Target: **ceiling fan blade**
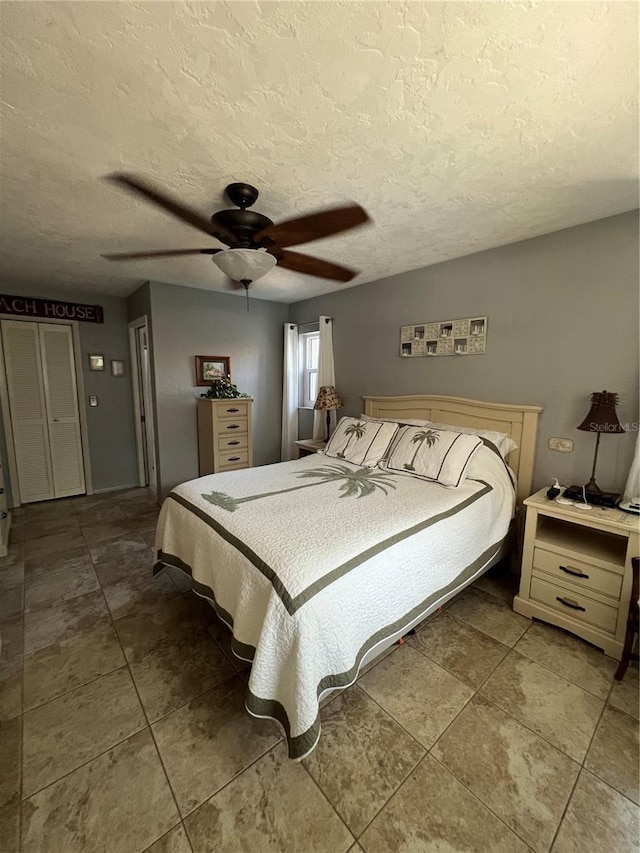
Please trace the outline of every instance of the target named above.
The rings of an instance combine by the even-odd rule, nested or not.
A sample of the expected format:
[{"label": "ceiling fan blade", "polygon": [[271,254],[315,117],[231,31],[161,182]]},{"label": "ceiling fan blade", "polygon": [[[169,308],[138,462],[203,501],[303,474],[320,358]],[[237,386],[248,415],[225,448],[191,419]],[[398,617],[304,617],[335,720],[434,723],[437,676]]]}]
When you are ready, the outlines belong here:
[{"label": "ceiling fan blade", "polygon": [[253,239],[255,243],[269,240],[274,242],[278,247],[283,247],[301,244],[340,233],[364,224],[369,221],[369,217],[365,210],[357,204],[344,207],[334,208],[296,218],[272,225],[255,235]]},{"label": "ceiling fan blade", "polygon": [[304,274],[344,282],[348,282],[356,276],[358,272],[318,258],[295,252],[285,250],[272,252],[278,259],[278,266]]},{"label": "ceiling fan blade", "polygon": [[182,221],[203,232],[220,240],[225,243],[233,243],[234,239],[232,235],[219,226],[213,224],[198,212],[146,182],[122,173],[113,173],[104,177],[106,180],[130,192],[142,196]]},{"label": "ceiling fan blade", "polygon": [[128,253],[103,254],[102,257],[109,260],[123,260],[140,259],[160,257],[180,256],[200,254],[215,254],[224,250],[216,249],[196,249],[174,250]]}]

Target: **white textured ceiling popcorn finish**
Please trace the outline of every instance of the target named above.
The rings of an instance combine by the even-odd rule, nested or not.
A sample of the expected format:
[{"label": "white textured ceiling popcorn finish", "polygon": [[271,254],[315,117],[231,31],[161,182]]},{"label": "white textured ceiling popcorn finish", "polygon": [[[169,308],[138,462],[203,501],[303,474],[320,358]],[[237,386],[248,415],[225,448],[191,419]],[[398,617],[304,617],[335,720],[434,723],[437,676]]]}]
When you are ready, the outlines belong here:
[{"label": "white textured ceiling popcorn finish", "polygon": [[[5,293],[12,282],[37,282],[125,295],[149,279],[219,290],[227,289],[224,277],[207,256],[114,263],[101,259],[100,253],[207,246],[207,237],[98,179],[118,169],[151,179],[206,214],[226,206],[220,193],[230,181],[249,181],[262,192],[254,208],[276,220],[352,199],[363,205],[374,219],[373,227],[298,247],[302,251],[361,269],[357,284],[637,208],[638,138],[637,7],[635,3],[346,2],[60,3],[0,3],[2,50],[1,250]],[[253,286],[254,297],[290,302],[346,286],[277,269]]]}]

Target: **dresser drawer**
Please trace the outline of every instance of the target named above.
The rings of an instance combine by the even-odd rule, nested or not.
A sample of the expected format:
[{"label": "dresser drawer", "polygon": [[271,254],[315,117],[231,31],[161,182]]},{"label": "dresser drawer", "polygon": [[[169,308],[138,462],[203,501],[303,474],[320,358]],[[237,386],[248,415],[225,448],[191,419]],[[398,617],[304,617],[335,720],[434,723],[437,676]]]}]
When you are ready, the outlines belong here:
[{"label": "dresser drawer", "polygon": [[224,453],[225,451],[244,450],[248,448],[248,435],[245,433],[234,432],[223,436],[218,439],[218,450]]},{"label": "dresser drawer", "polygon": [[248,434],[248,422],[247,418],[234,418],[236,419],[220,420],[216,426],[216,433],[220,439],[231,434]]},{"label": "dresser drawer", "polygon": [[531,580],[530,598],[541,603],[566,616],[581,622],[599,627],[611,633],[615,632],[618,615],[618,609],[592,600],[580,592],[567,590],[534,576]]},{"label": "dresser drawer", "polygon": [[228,470],[236,468],[241,468],[248,467],[248,449],[224,452],[219,455],[219,470]]},{"label": "dresser drawer", "polygon": [[231,400],[223,404],[217,403],[215,409],[215,415],[218,420],[229,419],[248,418],[249,410],[249,401],[241,401]]},{"label": "dresser drawer", "polygon": [[535,570],[541,570],[558,579],[572,584],[578,591],[582,590],[587,594],[591,590],[619,600],[622,586],[622,575],[592,566],[584,562],[537,547],[534,550],[533,563],[534,575],[540,574]]}]

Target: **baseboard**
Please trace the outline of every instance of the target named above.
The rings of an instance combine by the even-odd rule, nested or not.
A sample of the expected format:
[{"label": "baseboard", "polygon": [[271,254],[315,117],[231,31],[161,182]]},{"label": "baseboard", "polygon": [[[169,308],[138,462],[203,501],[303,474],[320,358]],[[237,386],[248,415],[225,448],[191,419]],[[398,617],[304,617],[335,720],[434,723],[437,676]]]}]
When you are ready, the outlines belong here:
[{"label": "baseboard", "polygon": [[126,490],[131,489],[138,489],[145,488],[140,486],[138,482],[130,484],[125,484],[112,487],[105,488],[99,489],[93,489],[92,494],[97,494],[113,492]]}]

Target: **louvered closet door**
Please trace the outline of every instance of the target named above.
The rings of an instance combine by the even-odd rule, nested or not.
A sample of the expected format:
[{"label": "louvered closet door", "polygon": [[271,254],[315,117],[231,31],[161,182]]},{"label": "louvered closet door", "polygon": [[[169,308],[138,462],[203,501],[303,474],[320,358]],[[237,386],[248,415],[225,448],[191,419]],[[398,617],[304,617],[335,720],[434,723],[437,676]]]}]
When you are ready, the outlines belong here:
[{"label": "louvered closet door", "polygon": [[72,331],[69,325],[38,324],[43,372],[44,388],[48,425],[50,451],[55,497],[76,495],[85,491],[84,471],[78,406]]},{"label": "louvered closet door", "polygon": [[22,503],[45,500],[55,497],[49,445],[47,416],[40,353],[40,344],[37,323],[2,320],[2,333],[7,381],[20,492]]}]

